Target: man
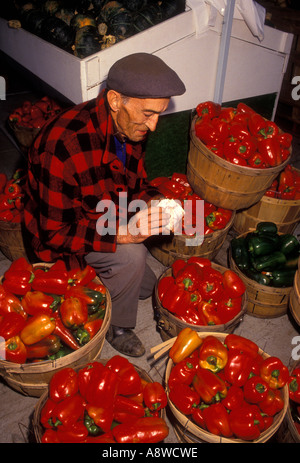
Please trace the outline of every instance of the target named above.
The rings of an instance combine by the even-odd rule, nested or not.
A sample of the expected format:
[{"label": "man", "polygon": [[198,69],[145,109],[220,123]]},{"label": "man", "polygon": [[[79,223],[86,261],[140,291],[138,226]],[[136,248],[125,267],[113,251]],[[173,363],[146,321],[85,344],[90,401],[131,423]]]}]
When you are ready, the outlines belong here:
[{"label": "man", "polygon": [[[115,349],[126,355],[141,356],[146,352],[141,342],[132,330],[135,326],[139,298],[150,297],[155,284],[155,276],[146,263],[147,250],[143,243],[151,234],[161,233],[166,225],[169,217],[165,214],[157,215],[157,208],[147,207],[136,213],[138,233],[124,222],[124,212],[119,205],[120,193],[128,195],[128,202],[138,199],[150,204],[150,200],[158,196],[159,192],[148,184],[144,163],[146,138],[148,133],[155,130],[159,115],[167,109],[171,96],[184,94],[185,88],[178,75],[159,58],[148,53],[135,53],[119,60],[110,69],[107,80],[107,88],[101,91],[97,99],[80,104],[62,113],[43,128],[36,139],[29,153],[28,178],[25,189],[24,208],[24,242],[34,251],[34,258],[40,261],[53,261],[63,258],[69,267],[88,264],[94,267],[111,294],[112,302],[112,317],[107,339]],[[112,200],[116,211],[116,233],[106,233],[96,224],[104,211],[98,204],[106,204]]]}]

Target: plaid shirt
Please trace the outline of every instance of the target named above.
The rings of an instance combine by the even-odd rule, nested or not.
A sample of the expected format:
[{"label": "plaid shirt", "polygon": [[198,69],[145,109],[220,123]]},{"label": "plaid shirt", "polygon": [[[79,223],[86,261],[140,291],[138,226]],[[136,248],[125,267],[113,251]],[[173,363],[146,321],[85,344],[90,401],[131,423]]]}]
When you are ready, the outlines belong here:
[{"label": "plaid shirt", "polygon": [[84,256],[91,251],[112,252],[116,251],[116,236],[111,234],[101,235],[97,232],[96,223],[101,214],[95,210],[99,200],[112,200],[115,204],[118,217],[120,213],[118,208],[120,191],[128,194],[128,202],[133,199],[141,199],[147,202],[160,192],[148,184],[144,163],[145,153],[143,144],[126,142],[126,169],[115,153],[114,132],[113,121],[108,108],[104,89],[97,98],[78,105],[63,112],[44,126],[35,140],[29,152],[27,183],[24,188],[24,238],[25,246],[30,246],[39,261],[52,262],[62,257],[70,267],[84,265]]}]

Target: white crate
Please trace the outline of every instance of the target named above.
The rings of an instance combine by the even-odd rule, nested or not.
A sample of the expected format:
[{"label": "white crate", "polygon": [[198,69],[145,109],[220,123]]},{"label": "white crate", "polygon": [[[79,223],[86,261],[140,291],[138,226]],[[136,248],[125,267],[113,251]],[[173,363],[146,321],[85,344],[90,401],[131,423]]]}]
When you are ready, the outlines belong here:
[{"label": "white crate", "polygon": [[[214,93],[223,17],[219,14],[215,25],[211,27],[205,24],[209,6],[203,3],[202,9],[197,7],[197,12],[188,7],[184,13],[178,15],[84,59],[80,59],[22,29],[10,29],[6,20],[0,18],[0,49],[13,59],[74,103],[78,103],[96,97],[100,89],[104,86],[109,68],[118,59],[128,54],[141,51],[155,54],[165,60],[179,75],[185,83],[187,90],[184,96],[173,97],[168,112],[176,112],[194,108],[198,102],[212,99]],[[252,35],[244,21],[234,19],[233,23],[223,101],[235,100],[270,93],[279,93],[292,41],[292,35],[266,26],[262,43]],[[200,34],[195,32],[199,21],[202,25]]]}]

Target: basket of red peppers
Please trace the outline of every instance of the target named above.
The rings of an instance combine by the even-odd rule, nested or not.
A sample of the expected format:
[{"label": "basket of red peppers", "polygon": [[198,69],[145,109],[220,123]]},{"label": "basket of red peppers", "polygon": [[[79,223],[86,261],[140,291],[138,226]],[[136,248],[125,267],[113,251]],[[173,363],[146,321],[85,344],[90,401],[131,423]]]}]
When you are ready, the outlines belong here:
[{"label": "basket of red peppers", "polygon": [[246,288],[240,277],[233,271],[212,262],[207,258],[191,257],[187,262],[181,259],[177,259],[170,268],[165,271],[158,280],[155,290],[156,303],[155,308],[158,320],[158,326],[161,330],[162,337],[170,338],[175,336],[184,328],[188,326],[198,331],[221,331],[230,332],[242,320],[247,304]]},{"label": "basket of red peppers", "polygon": [[[204,199],[194,192],[189,183],[186,174],[174,172],[171,177],[157,177],[150,182],[151,185],[156,187],[166,198],[180,201],[183,208],[189,203],[182,220],[182,235],[176,235],[153,237],[150,238],[147,245],[152,255],[166,266],[170,266],[178,256],[183,256],[187,259],[192,255],[213,259],[222,246],[226,238],[227,234],[233,223],[235,215],[235,211],[218,207]],[[192,245],[188,240],[194,238],[200,219],[203,226],[204,239],[200,246]],[[203,217],[198,213],[197,204],[197,203],[203,200]]]},{"label": "basket of red peppers", "polygon": [[53,99],[47,96],[45,96],[37,101],[33,102],[26,100],[9,115],[8,124],[21,146],[26,149],[30,147],[35,137],[48,120],[59,114],[62,110],[61,106]]},{"label": "basket of red peppers", "polygon": [[288,133],[283,133],[275,122],[266,119],[244,103],[240,102],[236,108],[230,107],[223,107],[216,103],[208,101],[208,102],[199,103],[196,108],[197,118],[195,125],[195,134],[213,153],[229,162],[239,166],[250,167],[257,169],[263,168],[274,167],[281,164],[289,158],[292,141],[292,135]]},{"label": "basket of red peppers", "polygon": [[52,264],[31,264],[24,258],[20,258],[12,263],[1,279],[0,290],[0,336],[4,341],[3,346],[4,357],[0,361],[0,374],[13,388],[28,395],[40,396],[55,371],[69,365],[73,365],[94,359],[101,351],[110,320],[111,312],[111,302],[109,293],[96,274],[94,269],[88,265],[83,269],[78,268],[67,271],[64,261],[59,260]]},{"label": "basket of red peppers", "polygon": [[259,348],[257,344],[251,340],[235,334],[213,333],[200,333],[186,327],[177,337],[170,341],[171,346],[165,379],[168,386],[168,403],[175,419],[196,438],[203,442],[218,443],[224,442],[231,443],[236,442],[261,443],[266,442],[275,434],[282,422],[287,410],[289,394],[288,390],[289,370],[277,356],[270,356]]},{"label": "basket of red peppers", "polygon": [[77,368],[66,368],[59,371],[52,377],[48,389],[39,400],[34,410],[33,423],[35,436],[38,443],[104,443],[108,444],[125,443],[154,443],[161,442],[169,435],[169,428],[163,416],[164,409],[167,404],[167,395],[162,385],[158,382],[153,381],[145,371],[134,365],[127,359],[118,354],[108,360],[95,361]]}]

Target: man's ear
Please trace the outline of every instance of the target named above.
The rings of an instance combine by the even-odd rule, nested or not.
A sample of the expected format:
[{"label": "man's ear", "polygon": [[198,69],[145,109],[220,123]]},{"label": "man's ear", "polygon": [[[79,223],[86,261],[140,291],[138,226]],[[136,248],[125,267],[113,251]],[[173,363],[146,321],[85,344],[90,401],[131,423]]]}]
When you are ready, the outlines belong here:
[{"label": "man's ear", "polygon": [[120,93],[115,91],[116,90],[109,90],[107,93],[107,100],[111,109],[113,112],[117,112],[119,110],[120,106],[121,99],[121,95]]}]

